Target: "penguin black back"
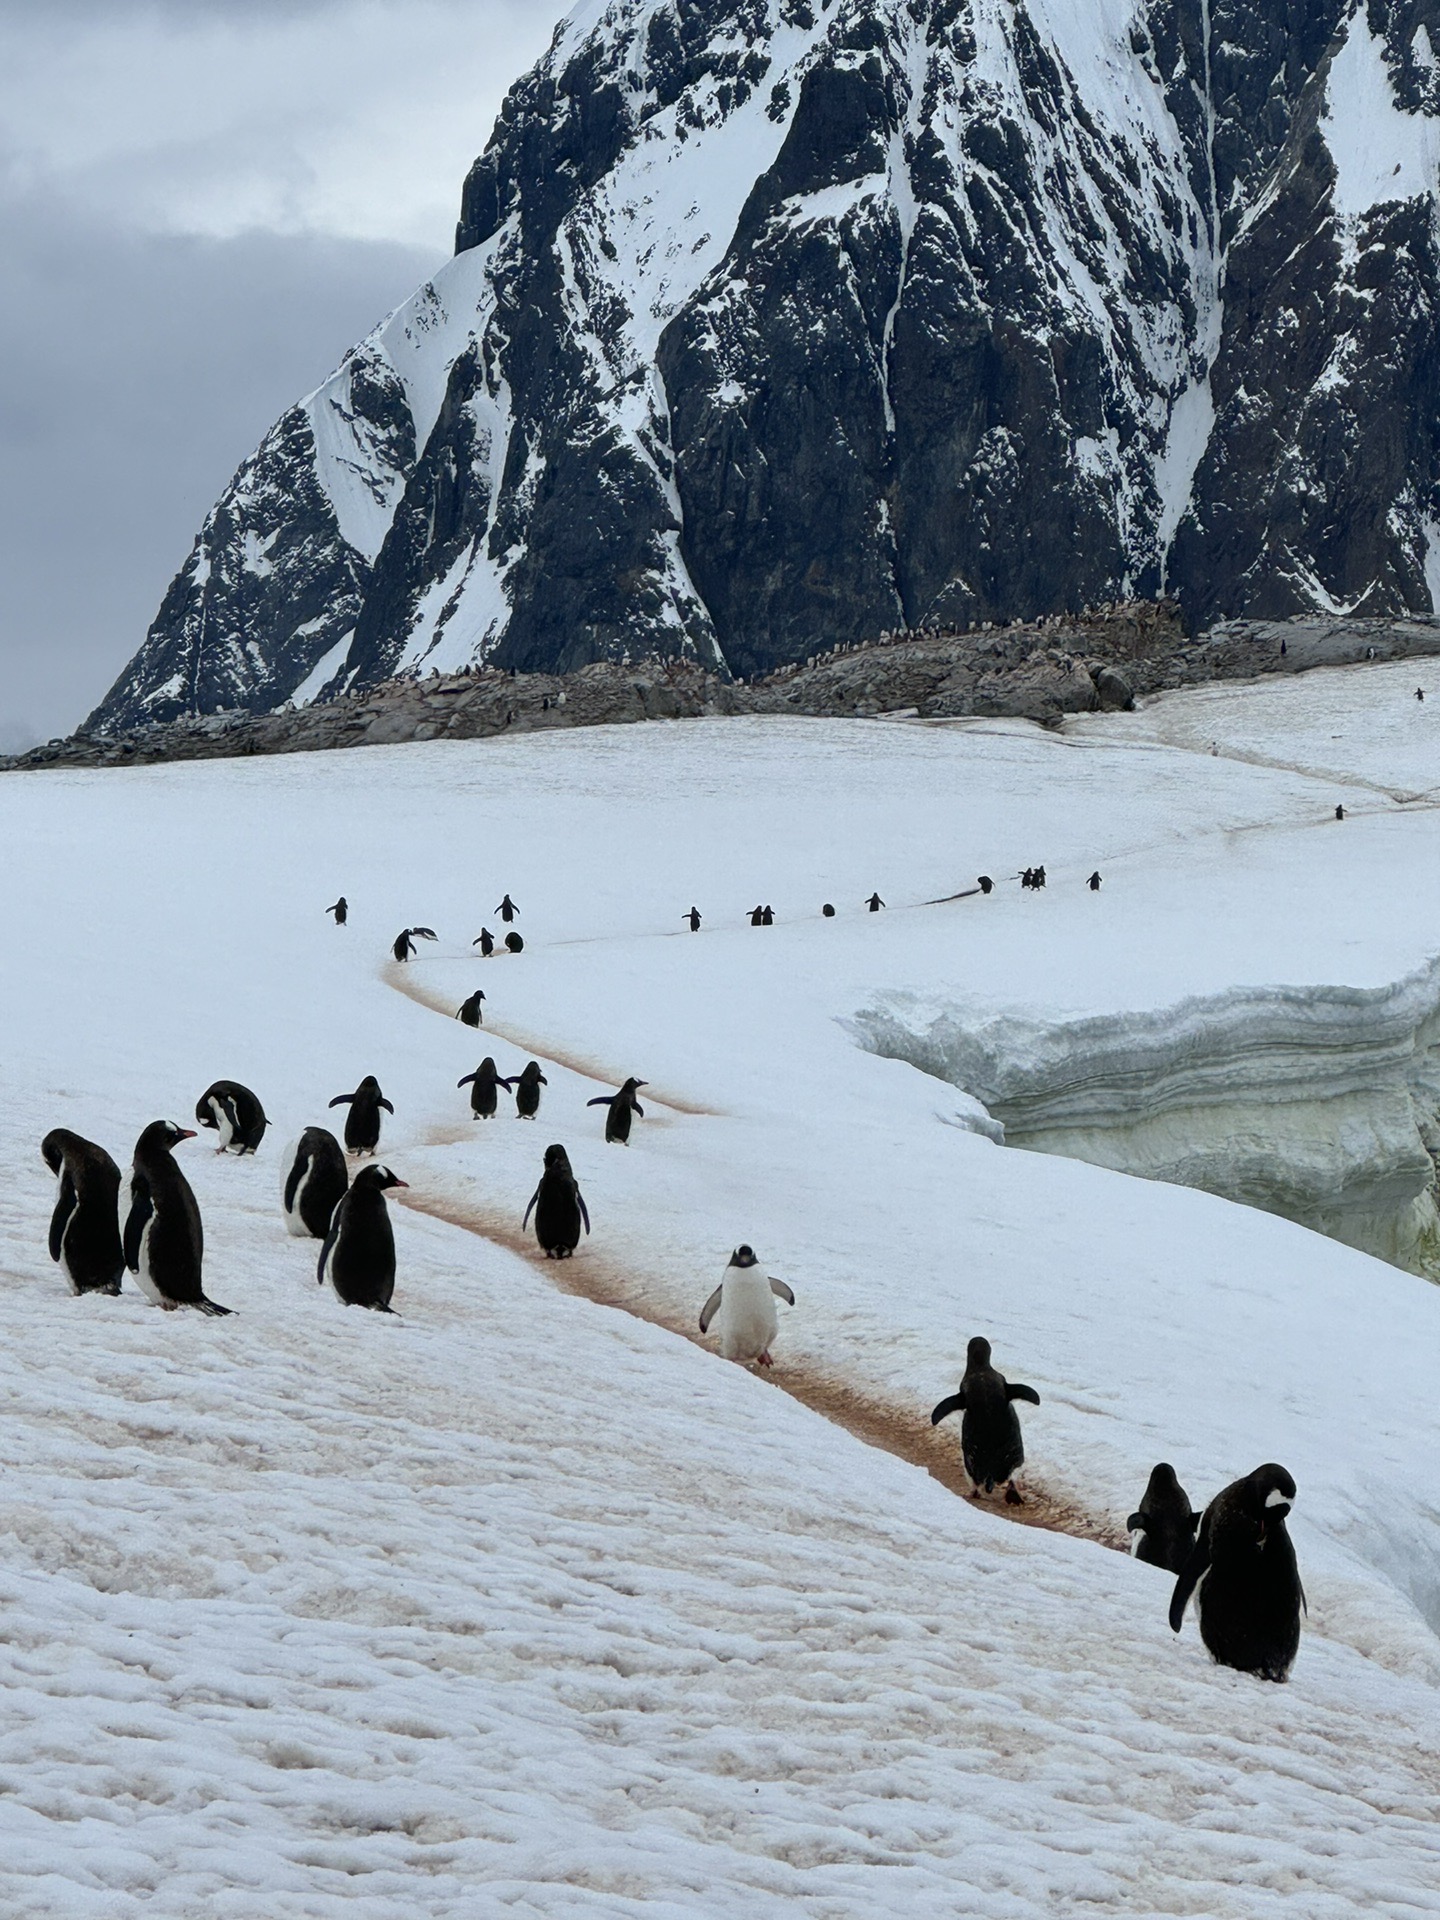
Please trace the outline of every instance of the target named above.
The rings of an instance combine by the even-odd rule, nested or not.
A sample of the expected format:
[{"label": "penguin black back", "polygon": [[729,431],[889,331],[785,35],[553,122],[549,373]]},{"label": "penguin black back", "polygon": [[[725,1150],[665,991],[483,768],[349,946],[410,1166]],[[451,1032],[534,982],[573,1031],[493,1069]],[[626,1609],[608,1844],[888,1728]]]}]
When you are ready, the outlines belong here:
[{"label": "penguin black back", "polygon": [[334,1097],[328,1103],[331,1108],[342,1105],[349,1105],[344,1131],[345,1147],[353,1154],[374,1153],[378,1145],[381,1127],[380,1110],[394,1114],[393,1105],[384,1097],[377,1079],[368,1074],[353,1093]]},{"label": "penguin black back", "polygon": [[336,1207],[318,1262],[317,1277],[321,1285],[328,1280],[342,1303],[391,1314],[396,1268],[394,1237],[385,1196],[386,1191],[408,1185],[384,1165],[364,1168]]},{"label": "penguin black back", "polygon": [[617,1093],[611,1096],[600,1096],[587,1102],[588,1107],[604,1105],[608,1108],[605,1131],[606,1142],[614,1144],[628,1144],[630,1135],[633,1115],[644,1117],[644,1111],[636,1096],[639,1088],[648,1083],[632,1078],[628,1079]]},{"label": "penguin black back", "polygon": [[1134,1537],[1133,1553],[1135,1558],[1177,1574],[1182,1570],[1194,1545],[1195,1532],[1202,1516],[1192,1510],[1189,1497],[1179,1483],[1172,1465],[1161,1462],[1153,1468],[1139,1508],[1127,1519],[1127,1528]]},{"label": "penguin black back", "polygon": [[471,1105],[473,1118],[487,1119],[495,1116],[498,1105],[498,1089],[502,1087],[509,1091],[513,1082],[498,1075],[494,1059],[487,1056],[474,1073],[465,1076],[456,1084],[460,1087],[471,1086]]},{"label": "penguin black back", "polygon": [[940,1402],[931,1413],[932,1424],[937,1424],[953,1412],[962,1411],[961,1445],[963,1462],[976,1492],[991,1493],[996,1485],[1007,1483],[1006,1503],[1021,1504],[1023,1499],[1013,1481],[1025,1459],[1020,1424],[1012,1403],[1019,1398],[1039,1406],[1039,1396],[1032,1387],[1009,1383],[991,1364],[991,1344],[982,1337],[971,1338],[967,1347],[967,1367],[958,1393]]},{"label": "penguin black back", "polygon": [[1285,1523],[1296,1496],[1295,1481],[1283,1467],[1272,1461],[1223,1489],[1204,1510],[1196,1541],[1175,1585],[1168,1618],[1178,1634],[1190,1596],[1199,1588],[1198,1607],[1202,1640],[1217,1662],[1274,1682],[1286,1680],[1298,1650],[1305,1599],[1293,1545]]},{"label": "penguin black back", "polygon": [[283,1206],[288,1232],[297,1237],[325,1238],[336,1206],[347,1190],[349,1177],[345,1158],[338,1141],[328,1129],[311,1127],[304,1129],[291,1158],[282,1193]]},{"label": "penguin black back", "polygon": [[254,1154],[260,1145],[268,1126],[268,1121],[259,1098],[247,1087],[230,1079],[213,1082],[196,1104],[195,1117],[202,1127],[218,1131],[221,1141],[216,1153],[232,1152],[238,1155]]},{"label": "penguin black back", "polygon": [[463,1023],[472,1028],[480,1028],[483,1024],[482,1004],[486,997],[483,990],[476,989],[464,1002],[455,1016]]},{"label": "penguin black back", "polygon": [[537,1061],[531,1060],[514,1082],[517,1117],[535,1119],[540,1102],[540,1086],[549,1084]]},{"label": "penguin black back", "polygon": [[53,1129],[41,1142],[42,1157],[57,1179],[57,1197],[49,1234],[50,1258],[62,1267],[74,1294],[92,1292],[115,1295],[120,1292],[125,1263],[119,1228],[120,1169],[103,1148],[67,1129]]},{"label": "penguin black back", "polygon": [[505,944],[507,951],[513,955],[517,955],[524,951],[524,939],[518,932],[512,931],[506,935]]},{"label": "penguin black back", "polygon": [[553,1144],[546,1149],[542,1177],[525,1213],[522,1229],[528,1225],[532,1210],[535,1215],[537,1239],[548,1258],[564,1259],[573,1255],[583,1231],[588,1234],[590,1230],[589,1216],[566,1151],[561,1144]]},{"label": "penguin black back", "polygon": [[488,958],[493,955],[495,948],[494,938],[487,928],[482,928],[481,935],[471,944],[480,946],[483,957]]},{"label": "penguin black back", "polygon": [[195,1134],[168,1121],[155,1121],[145,1128],[136,1144],[131,1182],[131,1206],[124,1232],[124,1259],[149,1300],[166,1310],[189,1306],[211,1316],[227,1316],[231,1310],[209,1300],[202,1291],[203,1225],[194,1193],[172,1156],[175,1147]]},{"label": "penguin black back", "polygon": [[348,917],[348,904],[346,898],[342,894],[333,905],[324,911],[333,915],[337,926],[342,926],[346,924]]}]

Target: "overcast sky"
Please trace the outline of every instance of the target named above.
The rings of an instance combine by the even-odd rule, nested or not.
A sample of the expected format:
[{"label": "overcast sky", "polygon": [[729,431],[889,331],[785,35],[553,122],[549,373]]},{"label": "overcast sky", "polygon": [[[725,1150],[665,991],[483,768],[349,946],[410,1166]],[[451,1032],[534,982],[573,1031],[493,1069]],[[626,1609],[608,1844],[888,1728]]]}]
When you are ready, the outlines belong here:
[{"label": "overcast sky", "polygon": [[95,705],[136,648],[208,507],[271,422],[451,252],[462,177],[486,141],[504,90],[544,49],[569,0],[0,0],[0,751],[71,728]]}]

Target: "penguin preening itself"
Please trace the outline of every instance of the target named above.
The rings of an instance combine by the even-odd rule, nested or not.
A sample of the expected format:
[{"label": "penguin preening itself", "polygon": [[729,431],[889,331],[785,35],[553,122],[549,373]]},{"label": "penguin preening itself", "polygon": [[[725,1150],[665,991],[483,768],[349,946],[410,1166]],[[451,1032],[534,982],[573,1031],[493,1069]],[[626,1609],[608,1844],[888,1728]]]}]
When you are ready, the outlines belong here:
[{"label": "penguin preening itself", "polygon": [[342,894],[333,905],[327,908],[325,912],[334,916],[336,925],[341,927],[347,923],[348,915],[348,902]]},{"label": "penguin preening itself", "polygon": [[498,1089],[503,1087],[509,1092],[512,1082],[498,1074],[493,1057],[487,1056],[475,1072],[464,1077],[457,1083],[458,1087],[471,1086],[471,1100],[472,1116],[477,1119],[495,1118],[498,1104]]},{"label": "penguin preening itself", "polygon": [[991,1493],[995,1486],[1005,1482],[1007,1504],[1023,1504],[1023,1498],[1013,1481],[1025,1459],[1021,1425],[1012,1403],[1018,1399],[1039,1406],[1039,1395],[1029,1386],[1009,1383],[991,1364],[991,1345],[984,1337],[973,1338],[968,1342],[966,1370],[957,1393],[940,1402],[931,1413],[932,1426],[957,1411],[962,1412],[961,1445],[963,1464],[973,1486],[972,1497]]},{"label": "penguin preening itself", "polygon": [[512,924],[518,914],[519,910],[507,892],[499,906],[495,910],[507,926]]},{"label": "penguin preening itself", "polygon": [[418,952],[413,942],[416,937],[432,941],[438,940],[438,936],[433,930],[423,927],[412,927],[404,930],[397,936],[392,946],[393,957],[398,962],[406,962]]},{"label": "penguin preening itself", "polygon": [[466,1000],[457,1012],[456,1018],[469,1027],[478,1028],[483,1025],[482,1003],[486,997],[483,990],[476,989]]},{"label": "penguin preening itself", "polygon": [[540,1087],[548,1082],[538,1063],[532,1059],[513,1082],[505,1083],[514,1087],[517,1117],[533,1119],[537,1116],[540,1101]]},{"label": "penguin preening itself", "polygon": [[476,940],[472,941],[472,946],[477,945],[481,947],[482,957],[488,958],[493,955],[495,948],[494,938],[487,928],[482,928],[481,934]]},{"label": "penguin preening itself", "polygon": [[1202,1640],[1217,1662],[1279,1683],[1287,1678],[1298,1649],[1305,1598],[1294,1551],[1285,1523],[1296,1496],[1295,1481],[1282,1465],[1268,1463],[1222,1490],[1203,1511],[1196,1540],[1175,1585],[1169,1612],[1170,1626],[1179,1633],[1190,1597],[1198,1590],[1197,1606]]},{"label": "penguin preening itself", "polygon": [[512,931],[505,937],[505,945],[508,952],[517,955],[524,951],[524,939],[518,932]]},{"label": "penguin preening itself", "polygon": [[1160,1463],[1153,1468],[1138,1510],[1129,1516],[1126,1525],[1132,1536],[1132,1554],[1136,1559],[1179,1574],[1194,1546],[1195,1533],[1202,1516],[1193,1510],[1188,1496],[1179,1483],[1173,1465]]},{"label": "penguin preening itself", "polygon": [[202,1288],[203,1226],[193,1190],[172,1157],[174,1146],[197,1135],[171,1122],[157,1120],[145,1128],[136,1143],[131,1183],[132,1202],[124,1232],[124,1259],[146,1297],[166,1311],[188,1306],[211,1316],[224,1316],[233,1311],[206,1298]]},{"label": "penguin preening itself", "polygon": [[590,1232],[589,1215],[563,1145],[553,1144],[546,1149],[541,1179],[525,1213],[522,1232],[534,1211],[537,1239],[548,1258],[564,1259],[572,1256],[580,1240],[582,1221],[585,1234]]},{"label": "penguin preening itself", "polygon": [[648,1083],[632,1078],[628,1079],[617,1093],[611,1096],[600,1096],[588,1101],[587,1106],[606,1106],[608,1110],[605,1128],[605,1142],[615,1144],[628,1144],[632,1125],[632,1115],[644,1116],[644,1111],[636,1096],[638,1089]]},{"label": "penguin preening itself", "polygon": [[836,917],[836,910],[833,904],[827,902],[822,905],[822,917],[828,918],[832,918]]},{"label": "penguin preening itself", "polygon": [[378,1146],[381,1127],[380,1113],[382,1108],[393,1116],[394,1106],[384,1097],[377,1079],[368,1074],[353,1093],[337,1096],[329,1101],[329,1108],[347,1104],[350,1109],[346,1117],[344,1136],[346,1149],[353,1154],[374,1154]]},{"label": "penguin preening itself", "polygon": [[743,1244],[734,1251],[721,1280],[701,1311],[699,1322],[701,1332],[706,1334],[714,1323],[722,1357],[746,1366],[756,1364],[767,1368],[773,1365],[770,1349],[778,1333],[777,1298],[794,1307],[795,1295],[786,1283],[762,1272],[752,1247]]},{"label": "penguin preening itself", "polygon": [[697,934],[701,926],[701,915],[697,908],[692,907],[686,914],[682,915],[682,920],[687,921],[692,932]]},{"label": "penguin preening itself", "polygon": [[389,1168],[377,1165],[363,1169],[337,1205],[317,1264],[317,1279],[322,1286],[328,1280],[339,1299],[347,1306],[357,1306],[383,1313],[392,1313],[396,1260],[393,1230],[385,1197],[386,1190],[408,1187]]},{"label": "penguin preening itself", "polygon": [[49,1252],[66,1276],[74,1295],[90,1292],[119,1295],[125,1263],[119,1228],[120,1170],[109,1154],[100,1146],[66,1129],[52,1129],[43,1139],[40,1152],[57,1181],[57,1198],[49,1233]]},{"label": "penguin preening itself", "polygon": [[293,1237],[325,1239],[336,1207],[347,1190],[349,1179],[344,1153],[334,1136],[327,1128],[311,1127],[304,1130],[291,1155],[281,1195],[287,1230]]},{"label": "penguin preening itself", "polygon": [[256,1094],[239,1083],[221,1079],[212,1084],[196,1104],[195,1117],[201,1126],[218,1131],[221,1144],[214,1150],[219,1154],[231,1151],[238,1155],[254,1154],[262,1142],[268,1123],[263,1107]]},{"label": "penguin preening itself", "polygon": [[987,896],[994,891],[994,883],[993,878],[987,875],[980,875],[977,882],[982,894]]}]

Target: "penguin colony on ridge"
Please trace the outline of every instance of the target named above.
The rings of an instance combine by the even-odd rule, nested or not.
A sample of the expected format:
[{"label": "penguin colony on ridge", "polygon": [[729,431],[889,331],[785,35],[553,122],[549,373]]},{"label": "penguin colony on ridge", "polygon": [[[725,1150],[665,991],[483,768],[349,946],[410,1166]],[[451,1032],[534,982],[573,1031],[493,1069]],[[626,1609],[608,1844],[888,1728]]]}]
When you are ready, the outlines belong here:
[{"label": "penguin colony on ridge", "polygon": [[238,1155],[253,1155],[262,1142],[268,1123],[263,1107],[255,1094],[238,1082],[221,1080],[213,1083],[197,1103],[194,1115],[201,1126],[219,1132],[220,1141],[216,1153],[233,1152]]}]

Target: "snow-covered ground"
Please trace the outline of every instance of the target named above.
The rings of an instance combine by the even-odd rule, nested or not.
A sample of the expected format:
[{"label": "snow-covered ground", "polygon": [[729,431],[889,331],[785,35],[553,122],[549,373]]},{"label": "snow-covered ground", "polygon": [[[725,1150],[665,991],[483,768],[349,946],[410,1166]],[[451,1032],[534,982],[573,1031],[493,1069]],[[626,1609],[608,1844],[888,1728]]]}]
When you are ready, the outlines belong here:
[{"label": "snow-covered ground", "polygon": [[[1435,816],[1376,787],[1332,821],[1343,742],[1323,776],[1165,744],[1151,712],[1058,739],[1021,727],[737,720],[0,782],[8,915],[0,1257],[6,1273],[0,1907],[17,1915],[757,1915],[1315,1914],[1439,1914],[1437,1289],[1359,1252],[1208,1195],[991,1143],[963,1089],[873,1051],[876,1009],[1053,1026],[1264,989],[1402,991],[1437,952],[1421,886]],[[1025,1419],[1035,1493],[1111,1534],[1164,1456],[1197,1500],[1268,1457],[1291,1468],[1311,1624],[1287,1689],[1241,1679],[1165,1626],[1168,1578],[1088,1541],[1013,1526],[844,1430],[849,1409],[876,1409],[918,1458],[973,1332],[1043,1400]],[[145,1121],[178,1118],[221,1075],[255,1086],[275,1125],[254,1162],[181,1148],[208,1224],[207,1291],[238,1313],[221,1323],[67,1294],[43,1247],[52,1194],[37,1141],[57,1124],[104,1141],[122,1164]],[[400,1324],[339,1307],[279,1218],[283,1145],[370,1071],[395,1103],[382,1154],[414,1187],[398,1223]],[[681,1339],[740,1239],[794,1286],[770,1384]],[[595,1224],[568,1282],[641,1318],[562,1292],[518,1233],[549,1140],[568,1145]],[[474,1124],[456,1080],[492,1051],[505,1072],[536,1055],[550,1079],[538,1125]],[[590,1097],[634,1073],[649,1081],[631,1148],[607,1148]],[[506,888],[521,905],[525,954],[481,963],[469,944]],[[1043,859],[1047,891],[923,904]],[[388,943],[415,922],[443,936],[403,970]],[[485,1035],[445,1018],[476,983],[488,993]],[[1253,726],[1283,762],[1292,713]],[[344,890],[353,920],[336,931],[321,910]]]}]

